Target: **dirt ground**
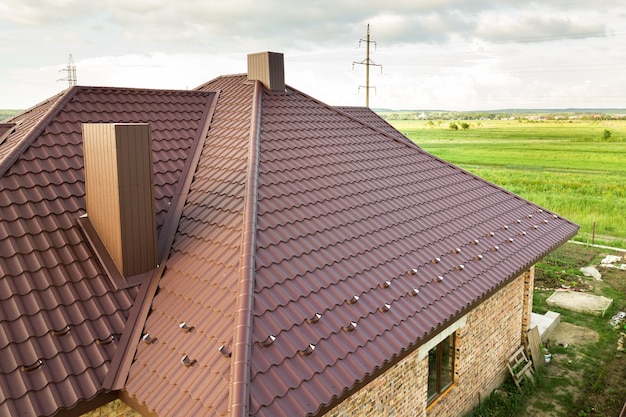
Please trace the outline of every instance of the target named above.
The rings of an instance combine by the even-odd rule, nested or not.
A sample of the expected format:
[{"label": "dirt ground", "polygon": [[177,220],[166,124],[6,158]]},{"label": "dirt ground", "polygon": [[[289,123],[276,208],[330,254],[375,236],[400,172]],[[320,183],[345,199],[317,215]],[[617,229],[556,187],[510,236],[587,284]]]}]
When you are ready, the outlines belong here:
[{"label": "dirt ground", "polygon": [[560,322],[550,337],[549,345],[555,347],[552,351],[551,362],[546,364],[546,377],[549,385],[554,386],[554,392],[549,399],[537,394],[531,401],[527,409],[527,415],[534,417],[556,417],[566,415],[563,406],[557,402],[552,400],[552,397],[572,398],[573,401],[579,398],[582,379],[584,370],[576,365],[577,354],[575,352],[584,345],[597,342],[599,336],[595,331],[568,323]]},{"label": "dirt ground", "polygon": [[[544,395],[540,392],[531,398],[525,416],[540,417],[557,417],[618,416],[626,399],[626,352],[618,352],[616,348],[602,361],[595,361],[593,346],[598,342],[599,336],[594,330],[561,321],[550,337],[548,348],[552,354],[552,360],[545,366],[547,385]],[[579,278],[577,283],[571,279],[572,269],[563,272],[561,277],[558,272],[539,273],[537,285],[549,288],[557,288],[565,284],[569,284],[578,290],[596,292],[600,286],[607,285],[626,295],[626,271],[613,268],[599,268],[603,282],[599,283],[591,278]],[[577,268],[581,265],[593,265],[593,257],[597,262],[597,253],[571,245],[563,250],[557,259],[551,261],[559,268]],[[578,413],[568,414],[563,404],[579,403]],[[617,310],[626,311],[626,300],[616,303]],[[593,375],[593,380],[587,381],[583,380],[583,375]],[[595,362],[604,364],[593,368]]]}]

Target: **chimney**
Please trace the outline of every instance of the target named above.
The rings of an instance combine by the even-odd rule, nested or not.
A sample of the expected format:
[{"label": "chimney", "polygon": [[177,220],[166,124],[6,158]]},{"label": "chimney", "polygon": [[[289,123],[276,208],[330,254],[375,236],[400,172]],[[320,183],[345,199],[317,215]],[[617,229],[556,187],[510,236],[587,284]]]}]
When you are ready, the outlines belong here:
[{"label": "chimney", "polygon": [[148,124],[83,124],[83,135],[86,207],[88,218],[121,274],[126,277],[149,271],[155,268],[157,260],[157,241],[151,137]]},{"label": "chimney", "polygon": [[284,57],[282,53],[270,52],[252,53],[248,55],[248,80],[259,80],[268,90],[285,92],[284,65]]}]

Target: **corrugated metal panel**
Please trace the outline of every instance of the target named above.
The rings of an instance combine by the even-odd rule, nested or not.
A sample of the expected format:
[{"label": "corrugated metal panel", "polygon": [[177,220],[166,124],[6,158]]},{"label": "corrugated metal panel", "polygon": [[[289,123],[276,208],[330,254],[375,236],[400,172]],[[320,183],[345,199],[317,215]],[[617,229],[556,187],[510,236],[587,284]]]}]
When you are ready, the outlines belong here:
[{"label": "corrugated metal panel", "polygon": [[261,53],[249,54],[248,57],[248,80],[259,80],[268,89],[272,91],[285,91],[284,58],[282,53],[268,52],[259,52]]},{"label": "corrugated metal panel", "polygon": [[157,249],[152,150],[149,125],[145,124],[134,125],[128,124],[84,124],[83,128],[84,142],[86,205],[89,218],[119,270],[125,277],[145,272],[155,267]]}]

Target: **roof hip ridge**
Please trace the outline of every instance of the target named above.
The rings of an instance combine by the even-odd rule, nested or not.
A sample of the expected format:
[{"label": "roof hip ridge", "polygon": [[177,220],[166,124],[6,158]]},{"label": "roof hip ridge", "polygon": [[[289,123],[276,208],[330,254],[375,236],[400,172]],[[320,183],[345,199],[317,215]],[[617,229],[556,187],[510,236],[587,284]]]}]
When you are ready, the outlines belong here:
[{"label": "roof hip ridge", "polygon": [[[4,175],[24,152],[28,149],[34,140],[38,138],[43,131],[50,123],[64,108],[71,98],[75,96],[78,90],[82,88],[81,86],[74,86],[60,94],[56,101],[45,113],[23,138],[4,158],[0,160],[0,178]],[[30,110],[34,109],[37,105],[27,110],[23,114]],[[43,101],[40,105],[44,103]]]},{"label": "roof hip ridge", "polygon": [[237,310],[234,333],[233,354],[231,373],[229,407],[229,416],[236,417],[248,417],[249,413],[250,391],[250,368],[252,337],[252,329],[254,294],[255,267],[254,263],[257,219],[258,181],[258,172],[260,145],[261,111],[261,105],[263,93],[261,82],[255,80],[251,116],[246,185],[244,205],[244,212],[238,290],[236,305]]}]

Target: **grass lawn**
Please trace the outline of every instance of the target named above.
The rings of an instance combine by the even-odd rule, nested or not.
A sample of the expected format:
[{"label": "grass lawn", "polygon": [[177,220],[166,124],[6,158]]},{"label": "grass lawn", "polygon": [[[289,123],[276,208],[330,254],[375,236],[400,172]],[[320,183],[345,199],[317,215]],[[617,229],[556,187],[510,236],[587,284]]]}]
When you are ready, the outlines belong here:
[{"label": "grass lawn", "polygon": [[[579,224],[582,228],[576,240],[607,244],[626,248],[626,120],[586,121],[581,120],[545,121],[491,120],[462,122],[470,124],[468,129],[451,130],[449,126],[451,121],[391,120],[391,124],[429,152],[563,216]],[[610,131],[610,138],[605,138],[605,131]]]}]

